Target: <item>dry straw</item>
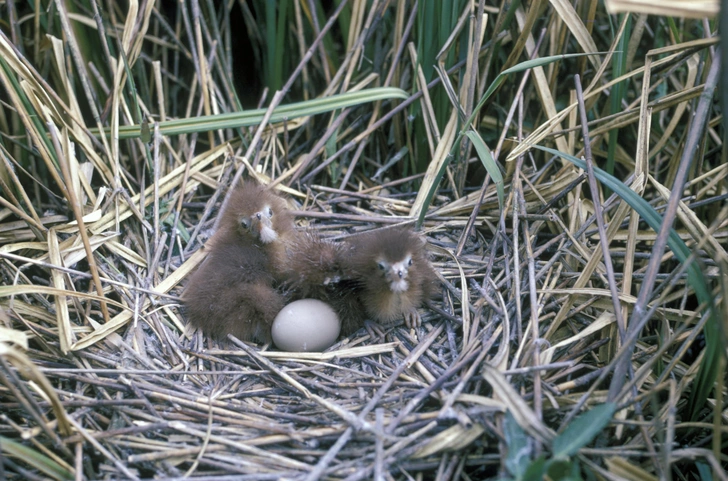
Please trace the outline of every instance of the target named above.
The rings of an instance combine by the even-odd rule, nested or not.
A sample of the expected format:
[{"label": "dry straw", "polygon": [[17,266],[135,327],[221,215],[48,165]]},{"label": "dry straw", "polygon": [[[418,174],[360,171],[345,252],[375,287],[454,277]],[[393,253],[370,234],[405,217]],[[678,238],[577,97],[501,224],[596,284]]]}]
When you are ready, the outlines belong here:
[{"label": "dry straw", "polygon": [[[6,3],[7,19],[0,34],[0,475],[57,479],[230,479],[475,479],[522,476],[541,454],[551,468],[565,466],[608,479],[651,479],[706,474],[725,480],[725,338],[728,225],[725,131],[711,97],[719,55],[714,19],[682,20],[641,14],[609,16],[599,2],[392,2],[353,0],[338,2],[209,2],[101,4],[94,2]],[[361,330],[322,353],[281,353],[268,346],[212,341],[188,328],[178,300],[188,276],[205,257],[204,247],[230,183],[242,176],[254,177],[285,194],[300,226],[334,239],[386,225],[417,225],[425,232],[442,287],[418,329]],[[712,15],[715,2],[649,2],[649,13]],[[245,29],[249,59],[233,37]],[[663,216],[675,219],[674,231],[659,231]],[[610,1],[606,6],[622,11],[635,3]],[[584,92],[573,84],[577,72]]]}]

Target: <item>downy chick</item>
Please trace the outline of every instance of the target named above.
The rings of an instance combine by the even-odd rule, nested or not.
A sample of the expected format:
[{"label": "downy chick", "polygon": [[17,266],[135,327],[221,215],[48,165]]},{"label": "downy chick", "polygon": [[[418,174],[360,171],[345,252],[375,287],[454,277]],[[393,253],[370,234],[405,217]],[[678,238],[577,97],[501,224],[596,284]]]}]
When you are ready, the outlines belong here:
[{"label": "downy chick", "polygon": [[386,325],[404,319],[406,327],[412,328],[421,325],[421,318],[417,308],[430,299],[436,288],[436,275],[427,258],[424,239],[410,229],[398,227],[364,234],[352,237],[349,241],[351,248],[350,267],[355,279],[359,285],[359,297],[367,313],[373,321]]},{"label": "downy chick", "polygon": [[288,260],[284,273],[285,284],[292,300],[310,298],[321,300],[329,304],[339,316],[342,334],[349,335],[364,324],[364,309],[359,299],[358,290],[351,277],[352,273],[347,268],[347,259],[351,254],[350,245],[343,243],[337,243],[321,237],[312,231],[299,234],[290,244],[288,251]]},{"label": "downy chick", "polygon": [[219,228],[208,243],[209,252],[207,257],[190,278],[182,297],[189,322],[207,334],[217,338],[223,338],[228,334],[232,334],[242,340],[270,341],[270,324],[286,302],[283,297],[274,287],[275,273],[279,272],[285,259],[286,246],[294,232],[292,217],[286,208],[285,201],[268,189],[251,181],[245,181],[233,191],[220,219]]}]

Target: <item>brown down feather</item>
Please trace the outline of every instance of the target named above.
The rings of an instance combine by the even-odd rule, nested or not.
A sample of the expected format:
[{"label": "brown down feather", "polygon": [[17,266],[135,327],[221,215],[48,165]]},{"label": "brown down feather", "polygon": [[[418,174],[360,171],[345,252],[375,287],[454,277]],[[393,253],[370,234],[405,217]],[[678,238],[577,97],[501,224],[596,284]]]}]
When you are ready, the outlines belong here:
[{"label": "brown down feather", "polygon": [[318,299],[329,304],[339,316],[342,334],[349,336],[364,324],[364,309],[359,298],[357,287],[348,271],[346,258],[350,255],[350,246],[345,243],[337,243],[321,237],[316,232],[305,232],[298,235],[289,247],[287,264],[284,270],[285,285],[292,300],[308,298]]},{"label": "brown down feather", "polygon": [[285,201],[266,188],[251,181],[245,181],[232,192],[225,210],[221,212],[220,226],[206,246],[210,253],[190,278],[182,297],[188,321],[208,335],[219,338],[232,334],[242,340],[270,342],[270,325],[285,303],[284,297],[275,289],[274,282],[285,263],[286,247],[294,235],[294,227],[291,214],[287,211]]},{"label": "brown down feather", "polygon": [[349,269],[358,285],[360,300],[370,318],[380,324],[387,325],[403,319],[409,328],[421,324],[421,319],[417,309],[431,298],[436,288],[436,275],[427,257],[425,240],[411,229],[402,227],[389,229],[374,231],[351,237],[348,242],[351,250],[347,260]]}]

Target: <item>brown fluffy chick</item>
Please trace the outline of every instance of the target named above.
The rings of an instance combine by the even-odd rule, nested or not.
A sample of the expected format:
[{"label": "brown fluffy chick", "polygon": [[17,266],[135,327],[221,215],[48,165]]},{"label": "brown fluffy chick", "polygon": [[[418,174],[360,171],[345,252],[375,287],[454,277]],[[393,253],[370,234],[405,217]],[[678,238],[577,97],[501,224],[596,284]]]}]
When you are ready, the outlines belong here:
[{"label": "brown fluffy chick", "polygon": [[217,338],[224,338],[229,333],[243,340],[270,342],[270,325],[285,303],[283,296],[274,288],[275,275],[285,258],[285,247],[295,231],[292,219],[283,200],[268,189],[251,181],[245,181],[233,191],[221,217],[218,230],[207,244],[209,251],[208,256],[190,278],[182,297],[189,322],[207,334]]},{"label": "brown fluffy chick", "polygon": [[436,275],[427,258],[424,239],[409,228],[393,228],[360,235],[350,238],[351,252],[349,265],[359,286],[359,296],[367,314],[375,321],[384,325],[391,324],[403,318],[407,327],[412,328],[421,325],[421,318],[417,308],[430,299],[436,288]]},{"label": "brown fluffy chick", "polygon": [[288,259],[284,272],[285,285],[291,300],[310,298],[321,300],[329,304],[339,316],[342,334],[349,335],[365,324],[364,309],[359,299],[358,290],[347,267],[351,249],[348,244],[334,242],[324,238],[313,232],[306,232],[298,235],[288,248]]},{"label": "brown fluffy chick", "polygon": [[286,261],[286,248],[296,236],[295,228],[292,215],[288,209],[284,200],[269,189],[251,180],[247,180],[241,183],[232,193],[225,209],[220,215],[219,228],[212,240],[218,236],[235,243],[248,243],[256,246],[267,256],[270,269],[276,275],[282,271]]}]

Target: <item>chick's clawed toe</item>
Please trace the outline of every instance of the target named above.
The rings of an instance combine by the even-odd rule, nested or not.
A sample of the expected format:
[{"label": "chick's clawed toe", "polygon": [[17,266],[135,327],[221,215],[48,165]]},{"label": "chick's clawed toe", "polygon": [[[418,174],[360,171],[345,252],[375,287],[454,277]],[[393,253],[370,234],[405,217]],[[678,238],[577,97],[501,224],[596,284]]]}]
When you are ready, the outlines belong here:
[{"label": "chick's clawed toe", "polygon": [[404,319],[406,327],[413,329],[421,325],[421,316],[416,308],[412,308],[412,309],[404,313]]}]

